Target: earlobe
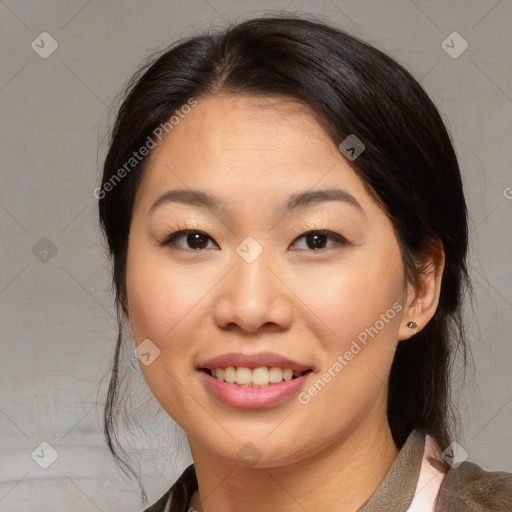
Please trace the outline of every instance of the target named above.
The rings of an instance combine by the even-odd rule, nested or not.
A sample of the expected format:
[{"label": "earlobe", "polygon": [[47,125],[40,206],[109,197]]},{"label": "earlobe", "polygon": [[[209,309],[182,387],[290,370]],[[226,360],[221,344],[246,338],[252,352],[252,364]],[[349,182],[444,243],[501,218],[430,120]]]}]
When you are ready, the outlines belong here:
[{"label": "earlobe", "polygon": [[416,334],[421,330],[417,323],[413,321],[409,321],[404,324],[405,320],[403,318],[399,329],[397,343],[397,345],[400,341],[409,340]]},{"label": "earlobe", "polygon": [[441,285],[445,261],[445,256],[442,242],[439,240],[432,245],[428,260],[424,264],[418,277],[416,286],[409,285],[408,289],[407,302],[402,319],[402,324],[399,331],[399,340],[404,340],[409,339],[423,329],[433,317],[438,306],[441,289]]}]

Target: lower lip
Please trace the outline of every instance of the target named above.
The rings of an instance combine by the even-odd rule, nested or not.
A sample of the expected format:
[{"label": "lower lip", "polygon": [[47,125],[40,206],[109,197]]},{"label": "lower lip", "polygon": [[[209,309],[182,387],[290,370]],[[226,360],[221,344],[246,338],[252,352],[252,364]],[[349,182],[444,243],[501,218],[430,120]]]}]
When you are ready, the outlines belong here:
[{"label": "lower lip", "polygon": [[277,405],[297,394],[312,372],[307,373],[294,379],[259,388],[227,383],[209,375],[206,371],[200,370],[206,385],[213,395],[228,405],[239,408],[248,409],[255,409],[272,407]]}]

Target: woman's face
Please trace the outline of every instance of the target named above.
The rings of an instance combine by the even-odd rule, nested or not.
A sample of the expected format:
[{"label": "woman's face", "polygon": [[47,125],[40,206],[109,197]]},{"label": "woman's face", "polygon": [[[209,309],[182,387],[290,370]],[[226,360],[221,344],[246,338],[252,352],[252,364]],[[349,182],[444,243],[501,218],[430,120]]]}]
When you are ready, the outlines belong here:
[{"label": "woman's face", "polygon": [[[310,111],[291,100],[217,96],[200,99],[153,151],[136,197],[130,233],[127,266],[127,289],[130,326],[137,346],[146,339],[141,368],[152,393],[172,418],[186,431],[193,452],[235,460],[251,455],[260,467],[282,466],[315,453],[354,432],[386,427],[387,380],[397,342],[414,334],[404,324],[412,318],[402,318],[410,291],[405,279],[399,247],[390,220],[375,203],[347,161]],[[253,355],[264,352],[285,357],[312,371],[299,378],[257,388],[214,380],[201,369],[207,361],[226,354]],[[289,368],[293,363],[257,359],[238,371],[238,379],[251,378],[253,367],[260,367],[257,378],[288,378],[274,369],[267,375],[263,367]],[[202,204],[191,195],[193,191],[215,196],[218,204]],[[170,240],[170,235],[184,229],[201,231],[203,236],[183,233]],[[181,190],[183,195],[157,202],[165,193]],[[339,191],[337,199],[318,194],[320,190]],[[210,365],[222,368],[244,366],[227,362]]]}]

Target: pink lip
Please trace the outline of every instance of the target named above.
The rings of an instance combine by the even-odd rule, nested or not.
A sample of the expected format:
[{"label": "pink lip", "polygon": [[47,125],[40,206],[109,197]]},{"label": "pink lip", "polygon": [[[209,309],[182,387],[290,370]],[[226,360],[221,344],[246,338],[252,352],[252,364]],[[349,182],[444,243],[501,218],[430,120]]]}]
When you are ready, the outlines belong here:
[{"label": "pink lip", "polygon": [[290,368],[296,372],[300,372],[312,369],[312,367],[289,359],[281,355],[268,352],[261,352],[256,354],[244,354],[230,353],[222,355],[206,361],[198,365],[198,368],[206,368],[211,369],[216,368],[237,367],[257,368],[258,367],[279,367],[283,369]]},{"label": "pink lip", "polygon": [[292,396],[296,395],[307,379],[314,372],[309,372],[297,378],[260,388],[240,386],[235,384],[230,384],[211,376],[205,371],[200,370],[200,373],[210,391],[216,397],[228,405],[239,408],[248,409],[255,409],[272,407],[279,404]]}]

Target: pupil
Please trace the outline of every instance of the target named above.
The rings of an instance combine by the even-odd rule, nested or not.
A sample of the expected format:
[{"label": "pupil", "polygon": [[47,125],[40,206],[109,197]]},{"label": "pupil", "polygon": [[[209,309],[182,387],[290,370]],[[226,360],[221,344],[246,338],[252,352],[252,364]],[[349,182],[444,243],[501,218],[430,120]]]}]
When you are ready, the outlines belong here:
[{"label": "pupil", "polygon": [[308,241],[309,242],[313,241],[312,242],[311,246],[308,243],[308,247],[309,246],[313,248],[319,248],[319,245],[323,245],[322,242],[322,237],[324,237],[324,235],[320,234],[311,234],[309,235],[308,236]]},{"label": "pupil", "polygon": [[203,248],[207,245],[207,241],[205,236],[199,233],[189,233],[187,237],[187,243],[194,248],[199,249]]}]

